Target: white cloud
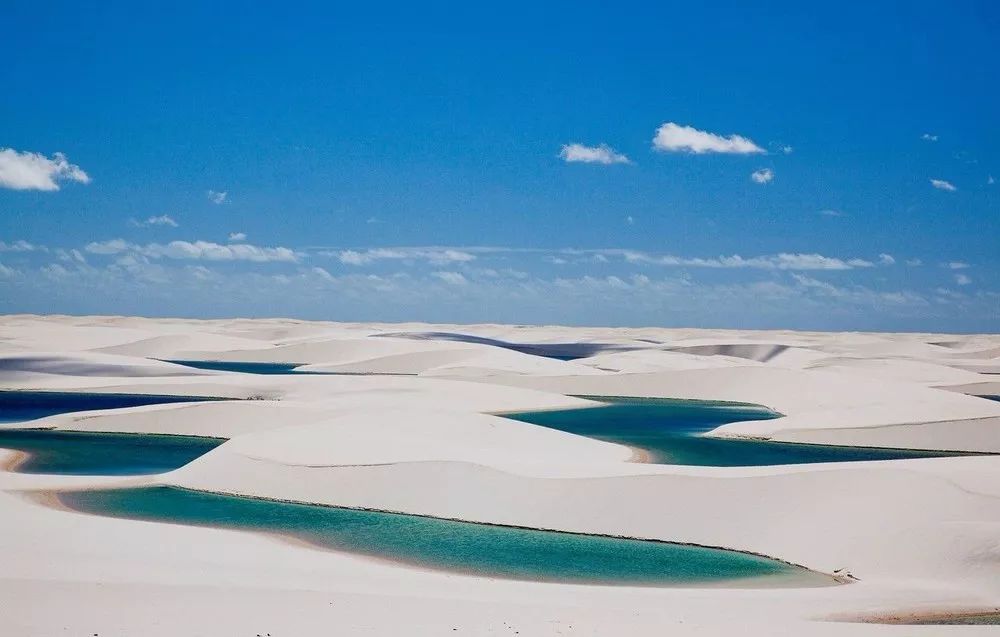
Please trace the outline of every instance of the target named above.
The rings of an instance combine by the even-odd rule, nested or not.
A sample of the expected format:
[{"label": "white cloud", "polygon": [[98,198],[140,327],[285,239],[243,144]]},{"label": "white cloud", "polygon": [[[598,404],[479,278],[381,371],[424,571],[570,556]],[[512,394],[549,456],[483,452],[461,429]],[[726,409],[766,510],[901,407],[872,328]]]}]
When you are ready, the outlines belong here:
[{"label": "white cloud", "polygon": [[635,221],[633,217],[629,215],[625,217],[625,220],[626,224],[630,225],[634,225]]},{"label": "white cloud", "polygon": [[73,262],[82,264],[86,264],[86,259],[80,251],[76,249],[65,250],[63,249],[57,249],[55,252],[57,257],[64,262]]},{"label": "white cloud", "polygon": [[879,263],[883,265],[892,265],[896,263],[895,259],[892,255],[885,253],[879,254]]},{"label": "white cloud", "polygon": [[789,145],[785,145],[781,147],[782,152],[787,155],[793,153],[794,151],[793,147]]},{"label": "white cloud", "polygon": [[146,225],[158,225],[174,227],[178,227],[177,223],[174,219],[167,215],[162,215],[158,216],[152,216],[146,219]]},{"label": "white cloud", "polygon": [[987,180],[987,185],[991,185],[995,184],[995,180],[993,176],[992,175],[988,175]]},{"label": "white cloud", "polygon": [[616,151],[605,143],[597,146],[588,146],[577,143],[571,143],[562,146],[559,157],[568,162],[595,163],[607,165],[614,164],[627,164],[631,162],[627,156]]},{"label": "white cloud", "polygon": [[109,241],[89,243],[84,250],[93,254],[107,255],[129,253],[149,259],[169,258],[176,259],[220,261],[285,262],[297,262],[300,256],[293,250],[283,247],[262,247],[246,244],[235,244],[225,245],[204,241],[173,241],[167,244],[152,243],[144,245],[131,244],[121,239],[114,239]]},{"label": "white cloud", "polygon": [[964,286],[968,285],[972,283],[972,279],[968,276],[964,274],[959,273],[954,276],[955,282],[959,285]]},{"label": "white cloud", "polygon": [[398,247],[396,248],[377,248],[361,250],[350,249],[332,252],[320,253],[326,256],[332,256],[338,259],[342,264],[359,266],[382,260],[401,260],[426,261],[437,265],[466,262],[474,260],[476,256],[466,251],[449,248],[424,248]]},{"label": "white cloud", "polygon": [[938,141],[938,135],[928,134],[930,133],[925,133],[921,135],[921,139],[927,141],[935,142]]},{"label": "white cloud", "polygon": [[18,240],[11,243],[5,243],[4,241],[0,241],[0,252],[23,252],[46,251],[46,247],[33,244],[24,240]]},{"label": "white cloud", "polygon": [[802,289],[808,291],[813,294],[833,300],[840,304],[848,304],[880,307],[885,306],[901,307],[906,306],[924,306],[928,304],[926,299],[920,295],[909,291],[900,291],[882,292],[858,285],[850,286],[838,286],[803,275],[793,273],[792,276]]},{"label": "white cloud", "polygon": [[433,276],[451,285],[466,285],[468,282],[466,278],[461,273],[452,271],[437,271],[432,273]]},{"label": "white cloud", "polygon": [[0,263],[0,278],[14,278],[18,273],[18,271],[14,269],[4,265],[3,263]]},{"label": "white cloud", "polygon": [[86,245],[84,249],[89,253],[101,255],[108,255],[121,253],[129,250],[132,245],[122,239],[113,239],[100,242],[92,242]]},{"label": "white cloud", "polygon": [[242,242],[246,240],[247,236],[244,232],[233,232],[228,235],[228,240],[231,242]]},{"label": "white cloud", "polygon": [[936,179],[930,179],[930,182],[934,188],[947,191],[953,192],[958,189],[951,183],[949,181]]},{"label": "white cloud", "polygon": [[954,262],[949,262],[943,265],[948,269],[955,270],[967,269],[971,266],[968,263],[956,261],[952,261]]},{"label": "white cloud", "polygon": [[228,193],[225,191],[220,191],[208,190],[206,194],[208,199],[214,204],[219,205],[225,203],[227,200]]},{"label": "white cloud", "polygon": [[922,260],[918,258],[912,258],[914,259],[910,259],[906,260],[906,265],[911,267],[915,267],[920,266],[923,264]]},{"label": "white cloud", "polygon": [[133,219],[128,220],[130,224],[137,227],[150,226],[161,226],[178,227],[179,225],[173,218],[167,215],[161,215],[157,216],[151,216],[143,221],[137,221]]},{"label": "white cloud", "polygon": [[753,172],[751,175],[751,179],[756,183],[761,184],[766,184],[772,181],[774,177],[773,171],[769,168],[764,168]]},{"label": "white cloud", "polygon": [[699,130],[689,126],[682,126],[672,122],[666,122],[658,128],[653,140],[653,149],[664,152],[687,152],[696,154],[715,153],[742,154],[750,154],[765,153],[764,149],[758,146],[751,140],[739,135],[731,135],[727,137]]},{"label": "white cloud", "polygon": [[671,266],[680,266],[714,268],[745,268],[771,270],[846,270],[873,267],[873,262],[857,258],[846,260],[816,254],[788,253],[747,258],[737,255],[708,258],[684,258],[671,255],[658,256],[640,252],[624,250],[619,252],[629,263],[647,263]]},{"label": "white cloud", "polygon": [[86,184],[91,181],[89,176],[78,166],[70,163],[64,154],[56,152],[51,159],[39,153],[29,152],[19,152],[10,148],[2,148],[0,152],[0,187],[18,190],[58,191],[60,187],[58,182],[66,180]]},{"label": "white cloud", "polygon": [[846,215],[841,211],[833,209],[826,209],[818,211],[820,215],[831,217],[841,217]]},{"label": "white cloud", "polygon": [[322,279],[328,281],[335,281],[337,277],[335,277],[322,267],[313,267],[311,271]]}]

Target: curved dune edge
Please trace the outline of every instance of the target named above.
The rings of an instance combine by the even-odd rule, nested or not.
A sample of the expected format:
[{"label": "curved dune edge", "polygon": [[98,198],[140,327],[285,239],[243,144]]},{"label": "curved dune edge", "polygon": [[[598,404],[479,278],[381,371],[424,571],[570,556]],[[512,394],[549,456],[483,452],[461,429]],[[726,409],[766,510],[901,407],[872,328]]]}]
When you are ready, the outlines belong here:
[{"label": "curved dune edge", "polygon": [[[874,608],[976,608],[1000,604],[1000,465],[995,457],[981,456],[814,466],[739,468],[660,467],[636,464],[629,448],[518,428],[491,414],[584,406],[579,394],[727,400],[765,405],[786,415],[776,420],[726,425],[714,434],[827,444],[992,451],[1000,403],[963,395],[954,388],[982,388],[967,375],[969,366],[993,366],[998,337],[628,329],[519,328],[507,326],[345,325],[291,321],[201,321],[20,316],[0,321],[0,388],[152,393],[272,399],[145,408],[45,419],[54,428],[220,436],[230,440],[194,463],[157,479],[184,487],[560,530],[669,539],[749,550],[831,573],[843,568],[862,580],[852,586],[790,591],[625,590],[456,578],[376,564],[218,531],[102,518],[43,508],[14,497],[48,489],[97,488],[115,481],[0,472],[0,501],[0,516],[17,522],[0,535],[0,592],[14,610],[8,624],[14,634],[50,634],[87,616],[104,632],[153,634],[223,632],[238,624],[252,635],[271,620],[298,635],[330,630],[329,603],[339,608],[333,626],[397,635],[404,624],[427,634],[450,633],[455,624],[474,633],[517,620],[522,634],[554,634],[568,626],[601,634],[660,634],[670,632],[729,635],[739,626],[752,634],[881,634],[882,626],[815,621],[833,615],[860,616]],[[91,351],[143,341],[158,358],[206,350],[215,333],[244,340],[220,342],[220,349],[269,350],[289,345],[322,353],[348,340],[351,359],[316,361],[371,372],[389,363],[423,368],[418,377],[329,376],[275,377],[169,371],[131,354]],[[598,343],[591,360],[533,362],[532,355],[478,343],[473,358],[420,355],[419,346],[436,351],[464,349],[454,341],[428,346],[425,339],[392,352],[400,338],[375,334],[406,331],[468,333],[508,343]],[[46,367],[17,368],[7,361],[30,354],[47,356]],[[364,358],[367,340],[384,341],[378,354]],[[169,628],[150,628],[152,617],[170,617]],[[193,336],[149,341],[168,332]],[[932,386],[942,381],[955,384],[947,391]],[[46,613],[32,599],[46,599]]]}]

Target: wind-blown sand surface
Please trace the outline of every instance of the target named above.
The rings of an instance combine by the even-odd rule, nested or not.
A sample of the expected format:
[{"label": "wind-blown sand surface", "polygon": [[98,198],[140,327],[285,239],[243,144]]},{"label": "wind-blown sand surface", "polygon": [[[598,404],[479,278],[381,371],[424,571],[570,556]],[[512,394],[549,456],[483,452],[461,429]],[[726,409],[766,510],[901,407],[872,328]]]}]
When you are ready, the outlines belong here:
[{"label": "wind-blown sand surface", "polygon": [[[976,369],[1000,368],[1000,336],[778,332],[722,330],[346,324],[277,320],[219,320],[11,316],[0,318],[0,389],[112,392],[254,399],[181,403],[57,415],[31,422],[31,426],[81,431],[180,434],[228,438],[228,442],[178,470],[153,476],[111,478],[0,473],[0,620],[4,634],[195,635],[514,635],[856,635],[986,634],[990,627],[894,626],[828,620],[991,610],[1000,606],[1000,455],[829,464],[726,468],[638,464],[627,447],[502,418],[504,412],[587,406],[581,395],[664,397],[750,402],[773,408],[784,417],[724,425],[708,435],[814,443],[1000,453],[1000,403],[975,396],[997,382]],[[438,572],[309,547],[253,533],[100,517],[61,509],[50,495],[53,491],[162,483],[202,490],[512,525],[704,544],[763,554],[826,573],[851,573],[853,584],[816,588],[641,588],[532,583]],[[347,375],[257,375],[194,369],[162,360],[201,360],[296,363],[313,372],[343,372]],[[0,466],[11,468],[14,452],[0,451]]]}]

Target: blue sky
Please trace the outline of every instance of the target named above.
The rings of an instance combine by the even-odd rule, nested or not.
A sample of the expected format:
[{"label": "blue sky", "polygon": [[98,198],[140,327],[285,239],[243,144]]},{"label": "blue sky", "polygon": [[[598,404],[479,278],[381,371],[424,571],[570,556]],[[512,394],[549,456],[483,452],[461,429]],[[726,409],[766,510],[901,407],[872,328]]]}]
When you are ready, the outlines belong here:
[{"label": "blue sky", "polygon": [[225,2],[151,4],[6,3],[0,29],[11,57],[0,72],[0,278],[0,311],[207,316],[292,316],[329,319],[952,331],[997,331],[1000,326],[1000,184],[1000,74],[997,69],[1000,10],[993,2],[836,3],[627,3],[384,4],[284,3],[263,8]]}]

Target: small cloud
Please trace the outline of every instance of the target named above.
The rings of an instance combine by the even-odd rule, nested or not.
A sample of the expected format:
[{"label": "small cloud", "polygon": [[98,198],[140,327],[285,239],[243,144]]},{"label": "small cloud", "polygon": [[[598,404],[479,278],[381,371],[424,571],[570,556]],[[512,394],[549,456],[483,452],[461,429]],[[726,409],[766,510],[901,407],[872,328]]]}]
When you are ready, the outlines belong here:
[{"label": "small cloud", "polygon": [[823,209],[825,210],[820,210],[818,214],[825,216],[832,217],[842,217],[846,215],[841,211],[833,209]]},{"label": "small cloud", "polygon": [[0,187],[17,190],[59,191],[59,181],[72,181],[84,184],[90,183],[91,179],[79,166],[70,163],[63,153],[56,152],[51,159],[40,153],[28,152],[19,152],[10,148],[1,148],[0,153]]},{"label": "small cloud", "polygon": [[938,135],[931,134],[927,133],[925,133],[921,135],[921,139],[926,141],[935,142],[939,139]]},{"label": "small cloud", "polygon": [[128,224],[134,227],[163,226],[176,227],[179,225],[174,219],[167,215],[161,215],[148,217],[146,220],[140,221],[133,219],[128,219]]},{"label": "small cloud", "polygon": [[336,281],[335,277],[329,273],[326,269],[317,266],[312,268],[312,272],[318,276],[322,279],[328,281]]},{"label": "small cloud", "polygon": [[225,191],[221,191],[207,190],[207,197],[213,204],[220,205],[226,202],[229,193]]},{"label": "small cloud", "polygon": [[782,153],[788,155],[793,153],[794,151],[793,147],[789,145],[785,145],[781,147],[781,149]]},{"label": "small cloud", "polygon": [[228,235],[228,240],[231,242],[242,242],[247,239],[247,235],[242,232],[233,232]]},{"label": "small cloud", "polygon": [[773,171],[769,168],[764,168],[753,172],[751,175],[751,179],[756,183],[761,184],[766,184],[771,182],[774,177]]},{"label": "small cloud", "polygon": [[80,251],[76,249],[65,250],[63,249],[56,249],[56,255],[61,261],[68,262],[73,262],[82,264],[86,264],[86,259]]},{"label": "small cloud", "polygon": [[104,255],[109,255],[121,253],[129,250],[130,244],[122,239],[112,239],[100,242],[91,242],[84,247],[86,251],[93,254]]},{"label": "small cloud", "polygon": [[948,181],[944,180],[934,179],[930,179],[930,182],[934,188],[951,192],[958,190],[953,184]]},{"label": "small cloud", "polygon": [[0,241],[0,252],[23,252],[46,251],[48,250],[42,246],[36,245],[24,240],[18,240],[11,243]]},{"label": "small cloud", "polygon": [[383,221],[377,217],[373,216],[371,217],[370,217],[366,220],[366,224],[372,225],[373,224],[378,224],[383,223]]},{"label": "small cloud", "polygon": [[433,274],[431,275],[451,285],[464,285],[468,283],[467,279],[459,272],[449,271],[439,271],[431,273]]},{"label": "small cloud", "polygon": [[626,224],[630,225],[634,225],[635,221],[633,217],[629,215],[625,217],[625,220]]},{"label": "small cloud", "polygon": [[885,253],[879,254],[879,263],[883,265],[892,265],[896,263],[895,259],[892,255]]},{"label": "small cloud", "polygon": [[914,259],[909,259],[905,262],[907,266],[914,267],[921,266],[922,264],[922,260],[918,258],[912,258]]},{"label": "small cloud", "polygon": [[178,223],[168,215],[161,215],[159,216],[150,216],[145,222],[146,225],[154,225],[174,227],[178,227]]},{"label": "small cloud", "polygon": [[328,252],[321,252],[320,255],[335,257],[343,264],[359,266],[378,261],[396,260],[401,261],[424,261],[438,265],[453,263],[462,263],[475,260],[475,255],[462,250],[447,248],[425,248],[399,247],[397,248],[375,248],[363,250],[356,250],[350,249]]},{"label": "small cloud", "polygon": [[963,262],[954,261],[944,264],[944,268],[945,267],[952,270],[958,270],[967,269],[971,266],[967,263]]},{"label": "small cloud", "polygon": [[596,163],[605,165],[618,164],[627,164],[631,161],[625,155],[618,152],[606,144],[600,144],[596,146],[588,146],[577,143],[562,145],[559,155],[565,162]]},{"label": "small cloud", "polygon": [[955,275],[955,280],[956,284],[963,286],[968,285],[972,283],[972,279],[968,276],[960,273]]},{"label": "small cloud", "polygon": [[995,184],[995,180],[993,176],[992,175],[988,175],[987,180],[987,185],[991,185]]},{"label": "small cloud", "polygon": [[653,146],[655,150],[663,152],[686,152],[694,154],[718,153],[731,154],[764,154],[764,150],[748,138],[734,134],[727,137],[670,122],[666,122],[657,129],[653,141]]}]

